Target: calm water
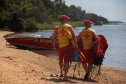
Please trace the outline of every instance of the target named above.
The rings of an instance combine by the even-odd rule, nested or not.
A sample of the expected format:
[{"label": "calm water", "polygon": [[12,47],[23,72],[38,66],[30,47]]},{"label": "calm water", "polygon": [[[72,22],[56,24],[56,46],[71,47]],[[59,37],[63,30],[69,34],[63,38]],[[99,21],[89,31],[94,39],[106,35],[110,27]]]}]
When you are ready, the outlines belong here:
[{"label": "calm water", "polygon": [[[109,45],[105,55],[105,58],[103,62],[103,66],[112,67],[124,70],[126,71],[126,43],[125,45],[126,39],[126,25],[105,25],[101,26],[91,26],[93,27],[91,28],[95,30],[97,34],[101,34],[105,36],[107,40],[108,44]],[[35,51],[32,51],[39,54],[44,55],[51,57],[58,58],[58,54],[56,53],[57,54],[53,54],[53,51],[49,50],[39,50]],[[47,31],[35,32],[35,34],[40,34],[46,37],[49,37],[53,32],[53,30],[45,30]],[[76,27],[75,29],[74,27],[75,34],[78,35],[80,31],[81,30],[85,27]]]}]

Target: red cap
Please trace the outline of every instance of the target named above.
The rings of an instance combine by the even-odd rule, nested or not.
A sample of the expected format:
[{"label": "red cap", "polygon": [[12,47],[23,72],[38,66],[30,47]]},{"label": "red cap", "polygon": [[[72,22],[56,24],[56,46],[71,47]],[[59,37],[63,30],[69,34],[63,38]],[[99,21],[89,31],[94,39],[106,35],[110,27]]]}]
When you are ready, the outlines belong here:
[{"label": "red cap", "polygon": [[90,24],[88,23],[94,23],[89,20],[85,20],[84,23],[86,25]]},{"label": "red cap", "polygon": [[65,16],[67,15],[63,15],[62,14],[61,19],[70,19],[70,17]]}]

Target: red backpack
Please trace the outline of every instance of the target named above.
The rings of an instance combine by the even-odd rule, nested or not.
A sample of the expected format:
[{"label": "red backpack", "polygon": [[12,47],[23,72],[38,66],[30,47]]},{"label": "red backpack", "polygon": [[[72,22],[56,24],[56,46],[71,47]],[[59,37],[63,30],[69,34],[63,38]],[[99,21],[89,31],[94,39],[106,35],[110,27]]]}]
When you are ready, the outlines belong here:
[{"label": "red backpack", "polygon": [[94,64],[98,66],[102,64],[105,53],[108,47],[108,44],[106,38],[102,35],[97,35],[99,36],[98,39],[99,40],[97,40],[91,45],[92,51],[93,52],[95,56],[95,60]]}]

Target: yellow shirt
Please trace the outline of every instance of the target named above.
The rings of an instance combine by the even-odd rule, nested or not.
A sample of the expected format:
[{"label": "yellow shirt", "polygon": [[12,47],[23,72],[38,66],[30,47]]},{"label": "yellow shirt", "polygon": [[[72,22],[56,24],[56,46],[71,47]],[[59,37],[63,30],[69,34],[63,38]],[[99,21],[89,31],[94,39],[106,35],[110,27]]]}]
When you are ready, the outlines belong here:
[{"label": "yellow shirt", "polygon": [[83,29],[82,32],[83,45],[83,49],[91,49],[92,41],[93,43],[92,38],[92,31],[91,33],[92,29]]},{"label": "yellow shirt", "polygon": [[59,47],[61,48],[69,45],[69,39],[67,33],[69,31],[68,26],[68,24],[63,24],[65,25],[59,25],[58,28],[58,33]]}]

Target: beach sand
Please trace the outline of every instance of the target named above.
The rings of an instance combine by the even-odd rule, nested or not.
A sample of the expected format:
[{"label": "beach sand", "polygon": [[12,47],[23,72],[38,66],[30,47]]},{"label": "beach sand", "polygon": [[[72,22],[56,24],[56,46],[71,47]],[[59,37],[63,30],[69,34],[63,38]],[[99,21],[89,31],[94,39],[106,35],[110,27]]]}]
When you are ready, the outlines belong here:
[{"label": "beach sand", "polygon": [[[121,70],[113,68],[105,67],[102,66],[101,69],[101,75],[94,78],[95,77],[90,77],[93,79],[89,80],[83,80],[85,72],[82,67],[82,65],[80,65],[80,69],[77,65],[77,68],[74,75],[76,76],[73,79],[74,67],[75,63],[72,63],[68,73],[68,81],[63,81],[62,78],[58,77],[59,71],[58,59],[48,57],[36,54],[27,50],[22,50],[8,44],[7,46],[6,43],[6,42],[3,36],[8,34],[12,34],[14,32],[4,31],[0,31],[0,84],[58,84],[56,83],[61,84],[126,84],[126,71]],[[79,76],[78,72],[78,68],[80,73],[80,75]]]}]

